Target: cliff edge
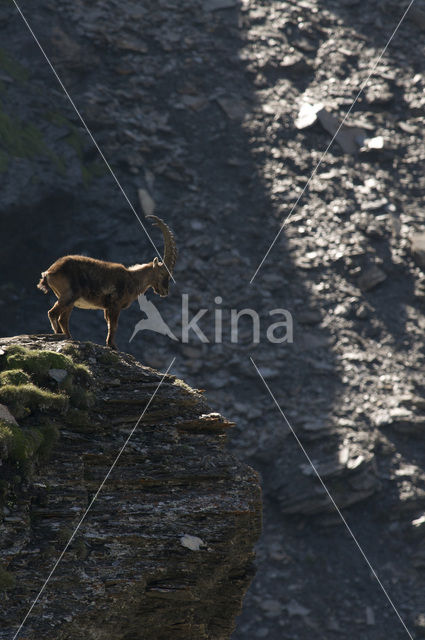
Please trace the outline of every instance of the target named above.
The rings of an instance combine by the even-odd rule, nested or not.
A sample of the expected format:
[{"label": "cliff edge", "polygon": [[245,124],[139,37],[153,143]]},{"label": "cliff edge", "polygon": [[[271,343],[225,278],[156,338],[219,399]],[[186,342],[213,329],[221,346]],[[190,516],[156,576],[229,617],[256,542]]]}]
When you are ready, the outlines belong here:
[{"label": "cliff edge", "polygon": [[[167,374],[20,633],[19,638],[67,640],[87,639],[224,640],[230,637],[244,595],[253,575],[253,548],[261,529],[261,494],[257,474],[228,453],[224,445],[230,423],[209,408],[201,394],[173,376]],[[0,502],[1,506],[0,567],[0,638],[12,638],[161,380],[162,374],[143,366],[130,355],[112,353],[109,349],[90,343],[79,343],[51,335],[22,336],[0,339]]]}]

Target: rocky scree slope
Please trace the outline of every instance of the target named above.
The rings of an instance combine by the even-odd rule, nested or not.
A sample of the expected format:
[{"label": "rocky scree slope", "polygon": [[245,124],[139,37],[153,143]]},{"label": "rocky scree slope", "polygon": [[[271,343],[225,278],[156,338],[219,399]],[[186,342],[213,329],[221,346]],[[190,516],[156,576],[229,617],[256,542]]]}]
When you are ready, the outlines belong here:
[{"label": "rocky scree slope", "polygon": [[[234,634],[235,640],[257,637],[273,640],[318,637],[405,638],[405,631],[338,518],[247,357],[252,355],[341,508],[347,520],[409,627],[425,634],[424,573],[425,452],[422,446],[424,419],[424,328],[425,275],[411,258],[411,237],[424,229],[424,126],[423,23],[409,12],[346,123],[383,139],[383,149],[364,149],[350,156],[334,143],[252,286],[248,281],[331,140],[320,122],[301,130],[295,125],[302,103],[321,104],[341,121],[408,4],[382,0],[302,0],[298,1],[164,0],[81,2],[22,0],[22,7],[134,204],[140,187],[150,191],[158,209],[176,233],[180,252],[170,298],[154,301],[173,330],[179,336],[182,291],[189,292],[192,311],[212,307],[215,295],[221,295],[224,308],[290,309],[295,321],[293,345],[251,344],[249,326],[240,344],[183,344],[146,332],[127,342],[140,315],[136,304],[121,317],[118,344],[151,366],[165,370],[174,354],[178,376],[206,390],[215,407],[237,423],[229,444],[262,474],[266,503],[264,532],[259,547],[260,568],[245,601],[245,612]],[[2,269],[0,334],[49,331],[46,299],[34,290],[39,273],[62,253],[83,253],[128,264],[153,258],[153,251],[110,175],[102,172],[97,153],[9,0],[0,3],[2,34],[0,65],[2,178],[0,262]],[[71,323],[75,338],[104,342],[105,326],[96,314],[76,310]],[[414,7],[423,11],[425,0],[415,0]]]}]

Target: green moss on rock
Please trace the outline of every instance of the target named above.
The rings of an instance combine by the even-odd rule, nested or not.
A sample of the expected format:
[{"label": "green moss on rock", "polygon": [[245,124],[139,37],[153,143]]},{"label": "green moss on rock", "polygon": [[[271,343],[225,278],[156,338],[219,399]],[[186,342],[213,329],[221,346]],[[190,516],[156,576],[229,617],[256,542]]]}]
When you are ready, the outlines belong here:
[{"label": "green moss on rock", "polygon": [[21,428],[15,425],[11,425],[10,429],[12,433],[12,437],[8,444],[9,452],[8,459],[13,462],[25,463],[31,460],[41,445],[43,440],[43,434],[37,429],[33,429]]},{"label": "green moss on rock", "polygon": [[11,427],[12,425],[1,420],[0,421],[0,459],[3,459],[7,457],[10,447],[10,445],[13,439],[13,433]]},{"label": "green moss on rock", "polygon": [[97,358],[100,364],[115,364],[119,362],[119,358],[117,354],[112,351],[108,350],[105,349]]},{"label": "green moss on rock", "polygon": [[52,392],[48,390],[40,388],[32,383],[17,385],[8,384],[0,387],[0,403],[7,405],[13,415],[17,418],[22,418],[29,415],[36,409],[43,411],[50,409],[61,411],[65,410],[68,404],[68,399],[66,395]]},{"label": "green moss on rock", "polygon": [[[40,349],[31,349],[18,345],[11,345],[0,359],[0,404],[6,405],[14,418],[19,421],[19,426],[0,419],[0,481],[6,482],[0,489],[0,505],[5,504],[18,489],[23,480],[30,478],[37,464],[47,461],[60,435],[59,427],[76,425],[77,429],[86,430],[90,422],[90,417],[87,409],[95,403],[95,395],[89,387],[92,380],[90,369],[86,365],[74,361],[73,356],[82,356],[79,351],[65,353]],[[66,371],[65,379],[55,375],[52,369]]]},{"label": "green moss on rock", "polygon": [[20,346],[14,346],[8,349],[6,357],[6,367],[9,369],[20,369],[35,376],[36,380],[41,383],[45,382],[49,377],[49,369],[62,369],[75,376],[86,384],[90,379],[90,370],[84,365],[75,363],[70,356],[65,354],[47,350],[33,350]]},{"label": "green moss on rock", "polygon": [[55,424],[49,422],[36,428],[32,428],[22,427],[0,421],[0,460],[20,464],[21,469],[28,470],[28,467],[23,466],[31,462],[36,455],[40,459],[46,460],[50,454],[53,447],[59,436],[59,431]]},{"label": "green moss on rock", "polygon": [[21,369],[11,369],[13,370],[8,370],[0,372],[0,384],[1,386],[10,384],[14,385],[18,385],[25,384],[31,381],[30,376]]}]

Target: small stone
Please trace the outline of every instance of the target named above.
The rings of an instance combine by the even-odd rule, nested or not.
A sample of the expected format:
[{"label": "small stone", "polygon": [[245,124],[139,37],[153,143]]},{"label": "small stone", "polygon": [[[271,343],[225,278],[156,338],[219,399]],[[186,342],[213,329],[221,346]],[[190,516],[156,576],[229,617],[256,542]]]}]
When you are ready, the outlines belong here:
[{"label": "small stone", "polygon": [[375,265],[363,271],[363,272],[359,279],[359,287],[364,291],[368,291],[374,288],[386,280],[387,276],[382,269],[381,269]]},{"label": "small stone", "polygon": [[375,223],[371,223],[373,224],[368,225],[365,231],[365,234],[369,237],[373,239],[382,239],[385,235],[385,230],[383,226]]},{"label": "small stone", "polygon": [[414,538],[415,537],[416,537],[420,539],[423,539],[425,531],[425,514],[422,515],[411,522],[411,528],[410,532]]},{"label": "small stone", "polygon": [[336,306],[334,310],[334,315],[341,317],[347,317],[350,315],[351,311],[351,307],[350,305],[345,303],[341,303]]},{"label": "small stone", "polygon": [[237,98],[227,97],[220,97],[215,99],[218,104],[229,119],[234,120],[242,120],[246,113],[246,104],[241,100]]},{"label": "small stone", "polygon": [[418,266],[425,270],[425,233],[416,233],[411,236],[411,251],[414,259]]},{"label": "small stone", "polygon": [[149,216],[153,214],[155,209],[155,203],[153,199],[146,189],[139,188],[138,193],[139,201],[145,216]]},{"label": "small stone", "polygon": [[60,383],[64,381],[68,375],[67,371],[63,369],[50,369],[48,372],[50,377],[60,384]]},{"label": "small stone", "polygon": [[336,141],[341,147],[344,153],[351,154],[356,154],[361,146],[362,146],[366,137],[366,132],[363,128],[345,125],[340,126],[340,121],[331,113],[325,109],[321,109],[317,114],[319,120],[324,129],[334,136]]},{"label": "small stone", "polygon": [[276,617],[281,615],[283,607],[281,603],[277,600],[271,599],[267,599],[260,603],[261,608],[266,614],[267,616],[272,617]]},{"label": "small stone", "polygon": [[193,551],[199,551],[201,548],[206,546],[205,542],[201,538],[187,534],[184,534],[180,539],[181,545]]},{"label": "small stone", "polygon": [[295,121],[295,127],[300,130],[307,128],[316,122],[318,112],[322,110],[324,105],[320,103],[313,105],[307,103],[303,103],[300,108],[297,119]]},{"label": "small stone", "polygon": [[385,141],[383,137],[384,136],[377,136],[372,138],[368,138],[364,140],[363,147],[370,150],[379,150],[383,149],[385,145]]},{"label": "small stone", "polygon": [[369,316],[369,310],[367,306],[363,303],[361,303],[356,310],[355,314],[357,318],[363,320],[368,318]]},{"label": "small stone", "polygon": [[372,607],[368,606],[366,608],[366,622],[368,626],[372,626],[375,625],[375,616]]},{"label": "small stone", "polygon": [[377,199],[364,201],[361,205],[361,212],[375,212],[385,208],[388,204],[388,199],[384,197]]},{"label": "small stone", "polygon": [[421,612],[416,618],[414,623],[415,629],[419,637],[425,637],[425,614]]},{"label": "small stone", "polygon": [[2,420],[5,422],[10,423],[17,426],[18,424],[16,420],[9,410],[7,406],[0,404],[0,420]]},{"label": "small stone", "polygon": [[310,66],[307,62],[304,56],[300,54],[289,54],[291,55],[284,56],[280,62],[280,68],[286,71],[289,71],[297,73],[304,73],[312,70]]},{"label": "small stone", "polygon": [[310,612],[311,611],[294,600],[291,600],[289,604],[287,605],[286,606],[287,611],[290,616],[299,616],[303,617],[307,616]]},{"label": "small stone", "polygon": [[365,92],[365,97],[369,104],[378,105],[386,105],[394,100],[394,94],[389,84],[384,82],[385,83],[379,83],[375,85],[371,85]]}]

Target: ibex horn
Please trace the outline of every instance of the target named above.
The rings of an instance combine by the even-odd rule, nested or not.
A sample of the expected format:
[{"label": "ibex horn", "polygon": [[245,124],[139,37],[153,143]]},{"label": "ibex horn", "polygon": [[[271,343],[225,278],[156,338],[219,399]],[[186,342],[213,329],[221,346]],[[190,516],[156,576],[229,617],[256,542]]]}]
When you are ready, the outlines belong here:
[{"label": "ibex horn", "polygon": [[171,275],[173,272],[177,257],[177,249],[175,240],[174,236],[172,232],[166,223],[161,219],[154,215],[150,215],[145,218],[152,220],[154,224],[160,228],[163,234],[164,240],[164,256],[163,260]]}]

